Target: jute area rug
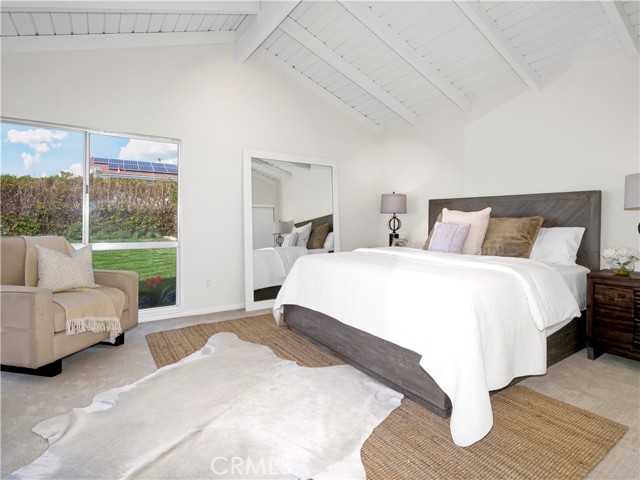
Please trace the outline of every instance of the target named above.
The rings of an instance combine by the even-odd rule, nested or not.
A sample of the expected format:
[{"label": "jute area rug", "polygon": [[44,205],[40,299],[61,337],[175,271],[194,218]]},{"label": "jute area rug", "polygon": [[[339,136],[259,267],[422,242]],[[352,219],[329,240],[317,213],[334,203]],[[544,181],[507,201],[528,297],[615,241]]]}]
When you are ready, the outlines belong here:
[{"label": "jute area rug", "polygon": [[[481,441],[467,448],[457,447],[452,441],[448,422],[406,398],[375,430],[363,446],[361,453],[368,479],[455,479],[470,478],[505,479],[581,479],[601,461],[606,454],[626,432],[627,427],[525,388],[515,385],[495,394],[491,398],[494,416],[493,430]],[[200,325],[146,335],[147,341],[158,368],[170,364],[202,348],[211,335],[221,332],[233,332],[243,340],[268,346],[280,357],[298,362],[301,366],[318,367],[342,364],[340,360],[283,327],[277,327],[269,314],[241,319]]]}]

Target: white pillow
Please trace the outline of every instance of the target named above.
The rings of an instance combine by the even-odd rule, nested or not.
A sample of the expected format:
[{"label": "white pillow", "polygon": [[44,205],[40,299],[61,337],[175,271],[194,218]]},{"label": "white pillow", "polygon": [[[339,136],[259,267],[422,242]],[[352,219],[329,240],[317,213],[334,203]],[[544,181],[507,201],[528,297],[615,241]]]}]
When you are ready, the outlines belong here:
[{"label": "white pillow", "polygon": [[574,265],[576,262],[577,254],[585,228],[581,227],[556,227],[552,228],[541,228],[535,241],[529,258],[543,262],[564,265]]},{"label": "white pillow", "polygon": [[482,252],[482,246],[488,228],[491,210],[491,206],[480,211],[474,212],[466,212],[453,210],[449,210],[443,207],[442,216],[442,223],[466,224],[470,224],[470,229],[462,247],[461,254],[467,254],[480,255]]},{"label": "white pillow", "polygon": [[323,249],[330,250],[334,250],[335,245],[334,238],[334,232],[329,232],[325,240],[323,247]]},{"label": "white pillow", "polygon": [[300,227],[294,227],[292,233],[297,233],[296,246],[305,247],[306,249],[311,232],[312,225],[313,224],[309,223]]},{"label": "white pillow", "polygon": [[283,240],[282,247],[291,247],[296,246],[298,235],[296,232],[293,232],[285,235]]},{"label": "white pillow", "polygon": [[93,271],[92,260],[92,246],[88,245],[80,249],[69,255],[61,252],[36,245],[38,261],[38,287],[49,289],[55,293],[62,291],[85,287],[93,289],[96,285]]}]

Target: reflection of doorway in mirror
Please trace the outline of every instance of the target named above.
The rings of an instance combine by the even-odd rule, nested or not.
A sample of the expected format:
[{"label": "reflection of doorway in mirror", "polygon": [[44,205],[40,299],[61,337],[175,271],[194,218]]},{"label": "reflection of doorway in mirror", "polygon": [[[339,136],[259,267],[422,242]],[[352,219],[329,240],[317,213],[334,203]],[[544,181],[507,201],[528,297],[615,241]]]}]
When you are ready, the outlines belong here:
[{"label": "reflection of doorway in mirror", "polygon": [[272,228],[274,220],[274,205],[253,205],[252,211],[253,213],[253,244],[255,249],[265,248],[274,246],[274,242],[272,232]]}]

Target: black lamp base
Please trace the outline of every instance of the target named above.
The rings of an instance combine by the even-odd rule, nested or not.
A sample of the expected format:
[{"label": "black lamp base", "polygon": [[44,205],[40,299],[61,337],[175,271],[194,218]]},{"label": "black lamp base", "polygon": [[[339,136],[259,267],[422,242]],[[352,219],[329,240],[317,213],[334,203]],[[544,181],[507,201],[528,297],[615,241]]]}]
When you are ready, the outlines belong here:
[{"label": "black lamp base", "polygon": [[389,236],[389,246],[392,246],[393,242],[394,239],[398,239],[399,238],[399,234],[397,233],[390,233]]}]

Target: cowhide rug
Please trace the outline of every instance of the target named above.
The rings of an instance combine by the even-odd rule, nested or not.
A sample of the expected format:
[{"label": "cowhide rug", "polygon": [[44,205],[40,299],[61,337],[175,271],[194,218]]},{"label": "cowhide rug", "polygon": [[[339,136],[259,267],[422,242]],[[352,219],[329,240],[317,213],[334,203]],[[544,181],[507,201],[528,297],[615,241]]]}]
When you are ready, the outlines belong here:
[{"label": "cowhide rug", "polygon": [[278,357],[267,347],[242,341],[233,333],[220,333],[211,337],[204,348],[175,364],[165,367],[133,384],[98,394],[89,407],[75,409],[68,414],[52,418],[37,425],[33,431],[49,440],[48,450],[32,463],[19,469],[7,477],[24,479],[47,478],[83,479],[94,478],[282,478],[347,479],[366,478],[360,458],[361,447],[372,431],[394,409],[400,405],[401,395],[347,365],[318,368],[306,368]]}]

